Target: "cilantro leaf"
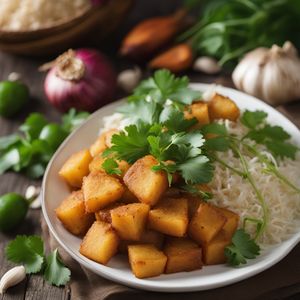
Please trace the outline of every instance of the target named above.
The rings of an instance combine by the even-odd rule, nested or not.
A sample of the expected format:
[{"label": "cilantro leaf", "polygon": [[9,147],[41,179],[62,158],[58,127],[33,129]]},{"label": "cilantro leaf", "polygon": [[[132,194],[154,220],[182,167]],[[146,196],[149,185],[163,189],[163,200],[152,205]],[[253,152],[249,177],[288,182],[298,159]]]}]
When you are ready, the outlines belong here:
[{"label": "cilantro leaf", "polygon": [[82,111],[77,112],[74,108],[71,108],[67,113],[63,115],[62,120],[62,127],[66,132],[70,132],[83,123],[90,114],[88,112]]},{"label": "cilantro leaf", "polygon": [[156,123],[159,121],[159,116],[162,110],[162,106],[159,104],[153,101],[148,102],[142,99],[143,100],[133,102],[133,101],[130,102],[122,106],[118,109],[118,112],[122,113],[126,117],[130,118],[132,122],[132,123],[136,123],[138,120],[142,120],[143,122],[151,124]]},{"label": "cilantro leaf", "polygon": [[246,110],[243,114],[241,118],[241,121],[243,125],[251,129],[255,129],[256,127],[260,125],[264,122],[268,115],[266,112],[262,111],[252,111]]},{"label": "cilantro leaf", "polygon": [[191,119],[188,120],[184,118],[184,113],[175,108],[171,106],[166,106],[163,110],[160,115],[159,121],[170,130],[175,132],[179,132],[184,131],[188,129],[197,123],[197,121],[195,118]]},{"label": "cilantro leaf", "polygon": [[178,165],[178,170],[180,170],[182,175],[186,182],[192,184],[203,183],[207,183],[211,181],[213,177],[213,170],[214,170],[213,166],[209,161],[209,159],[205,156],[201,155],[189,159],[182,163]]},{"label": "cilantro leaf", "polygon": [[68,268],[64,266],[60,259],[57,248],[47,257],[46,262],[46,267],[44,273],[45,279],[51,284],[58,286],[65,285],[70,279],[71,272]]},{"label": "cilantro leaf", "polygon": [[107,158],[102,164],[102,166],[106,173],[111,175],[115,174],[117,175],[121,175],[122,173],[120,169],[118,168],[119,166],[115,159],[111,158]]},{"label": "cilantro leaf", "polygon": [[154,101],[161,104],[165,103],[167,99],[171,100],[178,103],[185,104],[190,104],[201,97],[201,93],[197,91],[194,91],[188,88],[189,81],[186,76],[182,77],[177,77],[168,70],[162,69],[164,70],[159,70],[154,73],[154,76],[141,82],[139,86],[134,90],[133,96],[129,97],[129,101],[138,101],[142,99],[149,97]]},{"label": "cilantro leaf", "polygon": [[0,137],[0,151],[5,150],[12,146],[20,141],[20,137],[16,134],[11,134],[13,135],[3,136],[5,137]]},{"label": "cilantro leaf", "polygon": [[22,131],[25,135],[28,140],[31,141],[39,137],[39,135],[44,126],[48,124],[47,120],[45,118],[42,114],[38,113],[32,113],[27,117],[25,121],[20,127],[20,131]]},{"label": "cilantro leaf", "polygon": [[111,153],[116,153],[117,158],[125,160],[130,163],[134,162],[138,159],[148,154],[149,152],[149,144],[147,138],[150,134],[150,130],[151,126],[140,122],[138,125],[130,125],[125,127],[124,131],[118,134],[113,135],[111,140],[112,146],[111,148],[104,152],[104,155],[107,155]]},{"label": "cilantro leaf", "polygon": [[243,230],[245,229],[238,229],[233,236],[231,244],[225,248],[225,255],[227,258],[229,264],[233,266],[237,266],[241,264],[245,264],[247,261],[247,259],[252,259],[256,257],[260,252],[260,248],[253,239],[251,239],[250,235]]},{"label": "cilantro leaf", "polygon": [[14,148],[13,148],[3,153],[0,158],[0,174],[4,174],[3,173],[19,163],[20,162],[20,158],[18,150]]},{"label": "cilantro leaf", "polygon": [[227,129],[226,129],[225,125],[216,123],[213,123],[206,125],[201,128],[201,131],[207,138],[205,142],[205,147],[207,150],[216,151],[227,151],[230,147],[230,140]]},{"label": "cilantro leaf", "polygon": [[296,154],[299,150],[299,148],[291,143],[274,140],[270,141],[266,141],[265,143],[269,151],[274,155],[281,158],[285,158],[286,157],[295,160],[296,156]]},{"label": "cilantro leaf", "polygon": [[43,242],[40,237],[36,236],[17,236],[15,240],[11,241],[7,246],[5,252],[6,250],[6,255],[7,259],[13,262],[18,263],[23,263],[27,273],[36,273],[40,271],[42,267],[44,260],[44,255]]}]

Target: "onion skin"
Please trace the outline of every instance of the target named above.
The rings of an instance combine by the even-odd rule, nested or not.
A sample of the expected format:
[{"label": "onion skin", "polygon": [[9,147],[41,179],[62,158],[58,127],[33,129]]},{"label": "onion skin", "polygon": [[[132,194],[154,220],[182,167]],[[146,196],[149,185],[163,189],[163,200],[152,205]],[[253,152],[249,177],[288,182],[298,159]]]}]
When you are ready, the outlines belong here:
[{"label": "onion skin", "polygon": [[59,74],[59,66],[55,63],[46,76],[44,84],[44,90],[49,102],[61,112],[65,112],[72,108],[92,112],[111,101],[114,95],[116,88],[116,75],[111,65],[102,54],[95,50],[91,49],[79,49],[74,51],[76,59],[82,61],[84,66],[84,72],[81,78],[70,80],[61,78]]}]

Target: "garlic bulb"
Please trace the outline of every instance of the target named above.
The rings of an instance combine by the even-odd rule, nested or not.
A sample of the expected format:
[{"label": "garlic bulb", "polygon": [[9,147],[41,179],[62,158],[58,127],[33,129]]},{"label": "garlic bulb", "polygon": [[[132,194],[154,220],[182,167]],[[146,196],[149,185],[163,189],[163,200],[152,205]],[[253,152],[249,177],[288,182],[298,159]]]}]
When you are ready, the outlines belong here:
[{"label": "garlic bulb", "polygon": [[19,283],[24,280],[26,276],[26,272],[24,266],[19,266],[15,267],[6,272],[2,277],[0,281],[0,294],[3,294],[8,288],[18,284]]},{"label": "garlic bulb", "polygon": [[300,60],[298,56],[297,51],[293,44],[287,41],[284,44],[282,48],[274,44],[271,49],[265,48],[258,48],[248,53],[237,66],[232,74],[233,82],[238,89],[264,100],[273,105],[283,104],[300,98]]}]

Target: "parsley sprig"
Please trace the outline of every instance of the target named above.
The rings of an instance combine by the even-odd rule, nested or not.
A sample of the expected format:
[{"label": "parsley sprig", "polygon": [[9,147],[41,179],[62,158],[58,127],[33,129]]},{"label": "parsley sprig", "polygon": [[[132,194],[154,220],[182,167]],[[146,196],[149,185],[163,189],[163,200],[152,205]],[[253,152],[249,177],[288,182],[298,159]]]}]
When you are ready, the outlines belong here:
[{"label": "parsley sprig", "polygon": [[[113,146],[106,150],[103,155],[110,158],[110,163],[112,163],[112,155],[114,159],[125,160],[130,163],[134,162],[145,155],[150,154],[154,156],[158,161],[158,165],[154,166],[153,170],[158,171],[162,170],[166,172],[168,176],[169,183],[171,186],[172,178],[172,174],[176,172],[180,173],[187,184],[191,184],[206,183],[210,182],[213,176],[213,167],[208,158],[202,152],[202,148],[204,141],[202,134],[198,131],[186,132],[176,132],[168,129],[162,124],[149,124],[139,121],[138,124],[130,125],[126,127],[122,133],[113,135],[111,142]],[[109,167],[107,162],[106,170],[109,174],[114,171]],[[111,165],[115,168],[116,164]]]},{"label": "parsley sprig", "polygon": [[[48,163],[59,145],[67,136],[72,130],[83,122],[89,114],[86,112],[78,112],[75,109],[71,109],[67,114],[63,115],[61,124],[49,123],[41,113],[34,113],[30,114],[19,128],[19,133],[6,136],[0,138],[0,175],[7,171],[11,170],[15,172],[24,172],[28,177],[36,179],[41,177],[44,173]],[[42,137],[41,132],[48,126],[48,138]],[[55,132],[52,127],[52,133],[48,125],[55,126]]]},{"label": "parsley sprig", "polygon": [[41,238],[37,236],[17,236],[15,240],[11,241],[7,246],[5,251],[7,259],[15,263],[23,263],[27,274],[32,274],[42,272],[47,282],[54,285],[58,286],[65,285],[70,279],[71,272],[68,268],[64,266],[59,256],[57,248],[47,257],[45,256],[44,251],[44,247],[43,242]]},{"label": "parsley sprig", "polygon": [[229,264],[233,266],[237,266],[241,264],[245,264],[247,261],[247,259],[252,259],[256,257],[260,252],[260,248],[257,244],[250,236],[248,233],[246,233],[244,229],[238,229],[233,236],[231,244],[225,248],[225,255]]}]

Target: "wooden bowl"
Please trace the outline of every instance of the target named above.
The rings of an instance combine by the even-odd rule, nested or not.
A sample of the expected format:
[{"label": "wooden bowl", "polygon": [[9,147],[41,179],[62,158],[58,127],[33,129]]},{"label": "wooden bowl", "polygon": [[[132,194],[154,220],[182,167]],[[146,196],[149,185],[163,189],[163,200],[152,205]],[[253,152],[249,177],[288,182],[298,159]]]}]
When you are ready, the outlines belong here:
[{"label": "wooden bowl", "polygon": [[53,24],[51,27],[45,27],[36,30],[22,31],[8,31],[0,30],[0,50],[11,53],[33,56],[39,56],[59,53],[71,47],[79,40],[84,37],[89,33],[95,30],[97,35],[97,38],[102,39],[115,30],[126,15],[132,5],[134,0],[110,0],[107,4],[97,7],[93,7],[82,14],[74,17],[70,20]]}]

